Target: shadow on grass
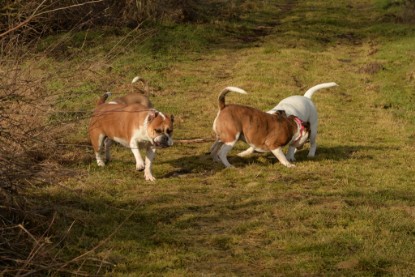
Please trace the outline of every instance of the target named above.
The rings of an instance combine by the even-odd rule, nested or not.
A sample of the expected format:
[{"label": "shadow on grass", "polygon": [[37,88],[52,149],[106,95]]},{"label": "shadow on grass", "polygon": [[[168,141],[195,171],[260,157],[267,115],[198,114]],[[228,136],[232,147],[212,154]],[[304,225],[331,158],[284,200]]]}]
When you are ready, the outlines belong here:
[{"label": "shadow on grass", "polygon": [[[272,204],[274,200],[254,200],[246,202],[237,201],[238,198],[231,195],[225,199],[216,195],[210,195],[195,199],[188,199],[176,194],[170,194],[159,187],[154,187],[153,193],[143,195],[141,189],[147,192],[147,187],[141,187],[136,196],[128,200],[109,195],[105,196],[105,191],[94,190],[63,192],[37,199],[43,201],[45,206],[52,206],[58,215],[54,226],[63,239],[59,241],[59,248],[64,250],[69,260],[82,260],[77,257],[85,257],[85,263],[80,266],[76,263],[68,263],[65,268],[69,270],[75,270],[77,266],[80,273],[93,272],[98,276],[105,272],[110,272],[114,269],[119,273],[126,273],[137,272],[153,274],[167,272],[173,268],[187,267],[185,263],[204,258],[198,255],[200,250],[194,252],[190,258],[186,260],[190,248],[213,248],[219,252],[228,251],[233,245],[229,235],[224,235],[222,231],[233,227],[233,221],[243,226],[244,222],[261,214],[253,208],[265,203]],[[183,263],[173,263],[168,259],[177,259],[176,255],[183,256]],[[203,200],[208,196],[211,201],[207,203]],[[207,242],[205,234],[210,234]]]},{"label": "shadow on grass", "polygon": [[362,160],[369,159],[375,159],[373,151],[387,151],[393,148],[392,147],[378,146],[354,145],[353,146],[349,145],[345,145],[343,146],[333,146],[327,147],[323,146],[317,148],[316,155],[314,159],[316,161],[331,160],[338,161],[359,158]]},{"label": "shadow on grass", "polygon": [[[371,160],[375,158],[374,151],[387,151],[391,149],[390,147],[379,146],[351,145],[346,145],[342,146],[326,146],[318,147],[315,158],[309,158],[307,157],[309,149],[306,148],[297,152],[295,156],[297,165],[305,161],[320,162],[327,160],[338,161],[353,159],[367,160]],[[163,175],[162,178],[176,177],[183,175],[195,174],[207,176],[213,175],[217,172],[225,169],[222,163],[216,162],[211,158],[210,153],[205,153],[198,155],[186,155],[178,158],[165,161],[162,163],[168,163],[177,169]],[[277,158],[270,153],[255,153],[247,157],[239,157],[236,155],[238,151],[233,151],[228,157],[229,162],[236,168],[244,168],[254,164],[266,166],[272,164],[279,164]]]},{"label": "shadow on grass", "polygon": [[[362,240],[339,234],[338,228],[331,232],[330,226],[343,226],[345,218],[339,216],[337,209],[327,209],[324,203],[335,203],[344,202],[347,207],[364,207],[366,211],[368,207],[382,208],[393,203],[399,204],[403,202],[413,205],[414,194],[402,189],[385,189],[378,191],[359,189],[340,191],[336,193],[321,191],[310,200],[310,191],[306,189],[299,191],[286,186],[275,194],[262,188],[241,190],[241,186],[226,185],[218,189],[200,184],[192,184],[192,188],[185,184],[178,183],[173,189],[155,185],[141,185],[129,191],[130,197],[123,198],[122,191],[118,196],[106,188],[101,191],[92,189],[84,191],[62,192],[55,196],[47,195],[44,201],[53,204],[59,215],[58,220],[62,231],[75,220],[70,236],[63,244],[64,249],[76,256],[99,245],[88,257],[102,259],[103,270],[110,272],[116,266],[114,270],[118,273],[146,273],[159,274],[166,273],[174,269],[185,269],[191,266],[196,270],[206,270],[202,262],[205,258],[211,263],[219,262],[217,257],[228,256],[227,262],[241,263],[237,256],[233,258],[230,252],[240,250],[236,238],[255,238],[260,247],[269,247],[269,238],[276,232],[270,228],[279,228],[279,232],[288,232],[304,242],[301,244],[292,244],[290,251],[295,254],[313,255],[317,253],[327,261],[332,257],[350,257],[355,253],[366,254]],[[208,165],[216,172],[223,166],[212,165],[209,154],[202,154],[195,157],[183,157],[166,162],[178,165],[182,163],[195,161],[190,171],[205,172]],[[328,154],[343,155],[343,159],[349,159],[354,151],[385,150],[379,147],[348,146],[346,147],[322,148],[319,156],[323,157]],[[387,220],[390,216],[384,216],[388,230],[413,233],[413,223],[409,219],[397,225],[396,220]],[[269,155],[259,154],[245,159],[237,157],[233,160],[235,166],[243,167],[250,164],[245,160],[260,162],[264,158],[266,163],[277,160]],[[296,202],[314,210],[316,217],[304,218],[304,214],[297,211],[298,221],[288,211]],[[314,232],[319,225],[328,229],[329,238],[320,240],[316,233],[314,242],[304,239],[304,225],[308,232]],[[275,205],[287,209],[276,217],[269,217],[270,212]],[[244,252],[250,258],[258,255],[257,248]],[[302,228],[295,229],[280,222],[293,222]],[[366,212],[365,217],[370,225],[372,213]],[[251,230],[265,232],[268,237],[255,234]],[[302,151],[299,163],[306,157],[308,151]],[[375,269],[362,267],[362,271],[371,273]],[[407,215],[402,213],[399,218],[404,219]],[[391,258],[391,264],[396,264],[395,260]],[[205,254],[211,254],[208,260]],[[180,263],[173,262],[180,258]]]}]

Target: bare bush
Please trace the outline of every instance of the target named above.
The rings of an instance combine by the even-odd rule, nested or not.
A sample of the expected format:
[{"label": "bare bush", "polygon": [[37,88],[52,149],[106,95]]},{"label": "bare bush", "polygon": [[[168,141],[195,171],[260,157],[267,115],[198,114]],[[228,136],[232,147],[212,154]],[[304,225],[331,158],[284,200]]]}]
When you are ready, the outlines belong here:
[{"label": "bare bush", "polygon": [[16,58],[8,61],[9,56],[4,56],[0,65],[0,77],[2,81],[0,85],[0,198],[1,204],[0,209],[0,274],[14,275],[18,273],[23,275],[32,271],[46,270],[45,261],[51,264],[47,257],[51,258],[49,244],[45,242],[44,238],[48,233],[48,227],[43,224],[49,219],[36,211],[40,210],[31,199],[26,197],[25,191],[32,186],[47,183],[53,174],[53,169],[47,161],[47,157],[53,152],[53,147],[44,147],[48,140],[47,129],[51,127],[44,124],[47,115],[44,111],[47,101],[43,104],[39,104],[39,99],[46,100],[41,94],[43,80],[30,77],[30,71],[21,67],[21,61]]},{"label": "bare bush", "polygon": [[0,37],[10,33],[14,35],[18,34],[25,33],[28,38],[69,30],[75,27],[80,28],[84,28],[94,26],[136,26],[146,20],[156,20],[168,16],[174,16],[177,10],[192,6],[190,0],[177,1],[169,0],[65,0],[61,1],[45,0],[15,1],[13,0],[5,0],[1,2],[0,11]]},{"label": "bare bush", "polygon": [[[112,6],[102,6],[103,1],[13,1],[5,0],[0,10],[1,35],[0,40],[0,201],[0,264],[0,275],[23,275],[34,274],[43,275],[70,272],[72,267],[77,267],[76,263],[89,268],[89,272],[95,272],[106,265],[104,260],[93,258],[93,253],[74,259],[69,263],[55,254],[64,238],[52,231],[54,208],[44,206],[31,196],[28,190],[40,185],[55,183],[74,174],[71,170],[65,168],[66,159],[72,159],[65,154],[67,150],[62,144],[63,134],[72,128],[75,123],[81,119],[88,117],[87,113],[69,117],[59,116],[69,111],[57,111],[55,105],[58,95],[48,92],[47,85],[54,73],[34,67],[28,61],[51,54],[30,51],[43,36],[71,28],[75,30],[80,30],[92,24],[108,24],[110,18],[114,21],[119,16],[125,21],[138,15],[133,12],[129,15],[109,12],[108,9],[123,12],[119,1],[108,1]],[[87,275],[83,271],[77,270],[76,275]],[[146,13],[153,12],[149,9]]]}]

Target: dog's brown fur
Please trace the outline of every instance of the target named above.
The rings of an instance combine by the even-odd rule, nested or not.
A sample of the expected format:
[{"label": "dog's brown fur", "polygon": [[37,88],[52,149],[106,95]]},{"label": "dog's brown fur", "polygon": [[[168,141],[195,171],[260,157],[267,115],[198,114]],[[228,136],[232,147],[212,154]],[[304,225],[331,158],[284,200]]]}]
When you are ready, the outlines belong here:
[{"label": "dog's brown fur", "polygon": [[[118,104],[105,104],[104,101],[100,100],[91,118],[89,126],[89,135],[97,160],[99,166],[106,165],[101,156],[101,150],[105,147],[107,162],[109,159],[109,146],[112,140],[114,140],[131,149],[136,159],[136,169],[141,170],[145,168],[145,176],[146,180],[154,181],[155,179],[151,173],[151,164],[154,157],[156,147],[166,147],[171,146],[173,142],[171,138],[173,130],[173,116],[166,116],[153,109],[140,104],[134,103],[130,105]],[[145,165],[139,153],[138,148],[140,144],[144,144],[147,150],[147,155]]]},{"label": "dog's brown fur", "polygon": [[[126,105],[135,104],[140,104],[148,108],[152,108],[153,106],[147,95],[149,94],[147,83],[142,77],[136,76],[130,84],[124,85],[116,89],[118,91],[122,91],[122,93],[128,92],[123,96],[113,99],[108,103],[115,104],[113,103]],[[106,93],[98,100],[98,104],[106,103],[105,102],[111,93]],[[140,86],[141,83],[144,86]]]},{"label": "dog's brown fur", "polygon": [[[219,158],[223,162],[225,166],[230,166],[226,158],[226,154],[233,146],[237,140],[242,140],[255,148],[256,150],[269,151],[273,152],[282,163],[287,166],[292,166],[285,158],[280,149],[287,144],[294,141],[294,137],[298,135],[300,131],[294,116],[287,117],[283,111],[280,111],[275,114],[270,114],[251,107],[233,104],[225,105],[225,95],[233,89],[240,93],[244,93],[244,91],[240,92],[237,87],[223,90],[220,94],[218,100],[219,111],[214,123],[214,130],[216,134],[217,140],[211,149],[214,159]],[[308,123],[304,123],[304,127],[307,137],[310,128]],[[228,149],[221,149],[225,143]]]},{"label": "dog's brown fur", "polygon": [[268,151],[284,146],[289,143],[297,131],[297,124],[294,120],[294,116],[287,117],[286,115],[281,113],[275,114],[270,114],[251,107],[239,105],[230,104],[221,109],[216,121],[216,131],[218,139],[224,143],[233,142],[238,134],[242,135],[246,143],[257,146],[256,148]]},{"label": "dog's brown fur", "polygon": [[111,102],[114,102],[118,104],[130,105],[133,104],[139,104],[148,108],[152,108],[153,106],[148,97],[143,94],[135,92],[136,93],[131,93],[124,96],[113,99]]},{"label": "dog's brown fur", "polygon": [[[119,138],[124,140],[129,143],[135,130],[142,126],[147,116],[149,115],[150,111],[147,107],[139,104],[126,105],[120,104],[102,104],[97,106],[92,116],[89,127],[89,135],[95,152],[98,152],[100,145],[98,137],[102,134],[110,139]],[[152,134],[151,123],[148,127],[148,131]]]}]

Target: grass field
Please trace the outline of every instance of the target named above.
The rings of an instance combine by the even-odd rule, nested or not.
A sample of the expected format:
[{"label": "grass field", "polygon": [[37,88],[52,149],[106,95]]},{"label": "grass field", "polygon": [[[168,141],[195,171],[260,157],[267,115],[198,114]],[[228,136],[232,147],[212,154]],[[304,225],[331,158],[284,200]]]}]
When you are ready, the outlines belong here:
[{"label": "grass field", "polygon": [[[174,138],[178,140],[202,138],[209,141],[200,143],[177,143],[171,148],[158,151],[153,168],[156,183],[144,182],[143,172],[135,172],[133,154],[126,148],[113,147],[113,160],[106,168],[98,168],[91,148],[87,144],[87,118],[68,125],[68,134],[62,142],[77,145],[68,148],[68,167],[77,173],[70,179],[33,191],[34,196],[59,211],[53,227],[57,233],[69,232],[59,251],[69,260],[87,252],[88,257],[103,261],[101,270],[80,265],[80,269],[98,275],[123,276],[411,276],[415,270],[415,124],[414,102],[415,80],[415,27],[386,15],[397,11],[386,9],[386,1],[253,1],[243,6],[233,21],[216,19],[206,23],[180,24],[167,23],[142,30],[94,31],[46,39],[38,50],[54,52],[54,57],[43,56],[34,62],[28,61],[26,66],[37,69],[32,74],[51,72],[47,92],[57,96],[55,107],[65,112],[49,120],[73,119],[73,111],[91,111],[98,96],[111,89],[117,95],[116,87],[128,83],[137,74],[148,80],[154,96],[150,99],[158,110],[176,115]],[[211,160],[208,151],[214,137],[211,127],[217,112],[217,95],[226,85],[238,86],[248,91],[248,95],[229,94],[227,102],[246,104],[266,111],[288,95],[303,94],[309,87],[324,82],[337,82],[338,87],[320,91],[313,96],[320,118],[317,155],[314,159],[307,159],[308,146],[298,153],[295,168],[285,168],[269,153],[240,158],[235,155],[247,146],[239,142],[228,158],[235,168],[227,169]]]}]

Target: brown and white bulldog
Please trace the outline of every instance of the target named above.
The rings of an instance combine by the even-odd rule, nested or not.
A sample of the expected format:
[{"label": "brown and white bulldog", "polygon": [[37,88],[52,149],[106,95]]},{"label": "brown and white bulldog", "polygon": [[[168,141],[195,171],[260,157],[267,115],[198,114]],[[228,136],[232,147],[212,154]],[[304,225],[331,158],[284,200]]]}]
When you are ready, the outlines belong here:
[{"label": "brown and white bulldog", "polygon": [[[110,160],[109,148],[112,140],[117,142],[126,147],[130,148],[135,157],[137,170],[144,170],[144,175],[146,180],[151,181],[155,180],[151,172],[152,162],[155,156],[156,148],[170,147],[173,143],[172,137],[173,131],[173,115],[167,116],[160,112],[137,103],[129,105],[102,103],[98,104],[91,118],[89,126],[89,135],[95,154],[98,166],[104,166],[106,161]],[[145,164],[139,152],[139,146],[145,147],[146,151]],[[105,162],[100,154],[105,147],[106,160]]]},{"label": "brown and white bulldog", "polygon": [[281,148],[287,144],[289,144],[299,149],[307,140],[310,132],[310,127],[309,123],[305,123],[294,116],[286,116],[285,111],[279,111],[273,114],[267,113],[251,107],[233,104],[225,105],[225,97],[227,93],[234,92],[246,94],[245,90],[235,87],[226,87],[219,95],[218,99],[219,107],[219,111],[213,123],[213,129],[216,134],[216,140],[211,149],[211,154],[214,160],[220,161],[227,167],[231,166],[227,159],[227,154],[233,147],[238,140],[243,140],[257,151],[264,152],[271,151],[283,165],[290,167],[294,166],[286,158]]}]

